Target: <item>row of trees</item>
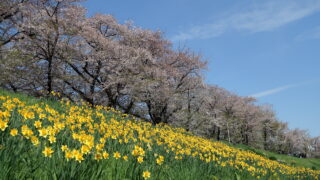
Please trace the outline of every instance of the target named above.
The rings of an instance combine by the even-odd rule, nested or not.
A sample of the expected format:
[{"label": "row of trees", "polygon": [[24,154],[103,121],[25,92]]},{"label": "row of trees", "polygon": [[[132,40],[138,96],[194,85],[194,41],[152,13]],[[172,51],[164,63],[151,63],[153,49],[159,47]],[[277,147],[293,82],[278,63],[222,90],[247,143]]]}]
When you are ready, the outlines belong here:
[{"label": "row of trees", "polygon": [[65,97],[75,102],[81,99],[93,105],[102,105],[114,107],[126,113],[134,115],[155,124],[166,123],[182,127],[199,135],[228,141],[232,143],[239,143],[287,154],[320,156],[320,138],[310,138],[307,132],[298,129],[289,130],[287,124],[277,120],[273,110],[270,106],[259,106],[255,104],[256,100],[250,97],[240,97],[220,87],[204,84],[202,72],[206,69],[206,63],[201,56],[185,48],[173,48],[170,41],[166,40],[161,33],[139,28],[128,22],[120,25],[111,15],[100,14],[90,17],[86,17],[86,10],[78,4],[79,0],[0,0],[0,86],[18,92],[24,92],[37,96],[48,96],[52,90],[60,93]]}]

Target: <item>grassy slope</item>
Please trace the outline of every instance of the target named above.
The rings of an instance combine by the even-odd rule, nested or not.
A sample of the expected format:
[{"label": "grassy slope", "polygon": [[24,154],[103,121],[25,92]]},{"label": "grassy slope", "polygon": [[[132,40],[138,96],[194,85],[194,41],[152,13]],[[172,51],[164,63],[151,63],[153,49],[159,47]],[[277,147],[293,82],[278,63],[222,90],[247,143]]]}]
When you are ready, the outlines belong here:
[{"label": "grassy slope", "polygon": [[[217,163],[206,163],[196,158],[184,156],[182,160],[175,160],[175,156],[172,152],[166,153],[168,149],[155,145],[152,146],[152,151],[146,151],[145,161],[141,164],[136,162],[136,158],[130,156],[133,148],[137,143],[131,142],[125,145],[114,141],[106,143],[106,148],[110,154],[110,159],[97,161],[88,155],[81,163],[74,161],[65,161],[63,152],[59,151],[61,145],[71,140],[66,137],[57,135],[57,139],[61,139],[61,144],[56,143],[53,146],[56,152],[52,158],[45,158],[42,153],[43,145],[48,145],[48,142],[42,142],[41,147],[35,147],[27,140],[23,138],[17,139],[8,135],[7,129],[4,133],[0,131],[0,172],[0,179],[4,179],[8,178],[13,179],[40,178],[45,179],[101,179],[142,179],[142,173],[147,170],[151,172],[151,179],[216,179],[256,179],[245,171],[229,168],[222,167]],[[254,150],[259,154],[264,153],[267,157],[274,156],[279,160],[285,161],[288,164],[295,162],[296,166],[313,167],[320,169],[320,159],[301,159],[283,155],[280,155],[260,150]],[[63,114],[64,110],[60,103],[53,100],[39,99],[34,98],[21,94],[16,94],[6,91],[0,90],[0,96],[8,96],[15,97],[30,105],[41,103],[46,104]],[[127,154],[129,157],[129,161],[117,160],[112,157],[112,153],[118,151],[123,155]],[[163,154],[165,158],[164,164],[160,166],[155,164],[156,158],[152,156],[155,153]],[[114,117],[121,116],[110,113],[105,117]],[[243,149],[250,150],[251,148],[239,145],[238,148]],[[147,149],[146,144],[138,143],[145,149]],[[12,121],[19,120],[16,116]],[[278,176],[282,179],[288,176]],[[266,179],[271,177],[267,174]],[[70,146],[75,145],[70,142]]]},{"label": "grassy slope", "polygon": [[292,166],[301,167],[311,168],[316,169],[320,169],[320,159],[310,158],[299,158],[290,156],[267,151],[259,149],[255,149],[251,147],[249,147],[245,145],[240,144],[238,145],[231,145],[227,143],[225,143],[236,148],[238,148],[250,151],[254,153],[256,153],[267,158],[274,157],[279,161]]}]

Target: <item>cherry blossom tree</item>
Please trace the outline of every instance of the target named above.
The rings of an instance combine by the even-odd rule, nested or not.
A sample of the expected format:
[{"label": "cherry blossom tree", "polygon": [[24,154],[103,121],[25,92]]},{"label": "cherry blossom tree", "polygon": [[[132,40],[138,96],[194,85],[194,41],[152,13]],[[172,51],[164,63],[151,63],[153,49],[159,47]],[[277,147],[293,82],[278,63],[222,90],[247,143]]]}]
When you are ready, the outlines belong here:
[{"label": "cherry blossom tree", "polygon": [[[14,45],[13,50],[18,51],[27,66],[23,67],[19,66],[12,69],[15,70],[19,70],[29,82],[24,83],[24,88],[39,94],[39,90],[46,91],[47,94],[54,90],[55,84],[57,80],[59,70],[61,63],[61,59],[58,54],[65,49],[60,48],[70,39],[69,36],[72,36],[76,30],[74,25],[79,22],[84,18],[85,13],[84,9],[74,4],[75,0],[61,0],[57,1],[53,0],[39,0],[35,1],[26,1],[19,9],[23,17],[23,21],[16,25],[17,32],[19,32],[18,39]],[[12,82],[14,87],[15,82]]]}]

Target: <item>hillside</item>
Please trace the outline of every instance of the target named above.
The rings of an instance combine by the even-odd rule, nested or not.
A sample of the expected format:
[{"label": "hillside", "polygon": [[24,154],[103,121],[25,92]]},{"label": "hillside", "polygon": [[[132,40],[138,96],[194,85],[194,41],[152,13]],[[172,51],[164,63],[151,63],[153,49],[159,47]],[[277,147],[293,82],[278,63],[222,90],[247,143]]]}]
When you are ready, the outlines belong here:
[{"label": "hillside", "polygon": [[93,108],[85,103],[81,105],[75,105],[66,100],[55,101],[53,97],[51,100],[35,98],[0,90],[0,179],[124,179],[320,179],[320,173],[320,167],[320,159],[300,159],[257,150],[243,146],[233,147],[221,142],[214,141],[196,136],[179,128],[175,128],[162,124],[155,126],[139,120],[108,107],[97,106]]}]

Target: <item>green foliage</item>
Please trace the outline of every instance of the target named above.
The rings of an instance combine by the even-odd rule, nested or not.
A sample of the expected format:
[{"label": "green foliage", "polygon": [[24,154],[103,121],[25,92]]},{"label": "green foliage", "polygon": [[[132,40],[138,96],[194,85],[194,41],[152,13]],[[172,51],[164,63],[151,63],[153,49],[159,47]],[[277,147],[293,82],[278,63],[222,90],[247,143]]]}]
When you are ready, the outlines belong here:
[{"label": "green foliage", "polygon": [[272,156],[276,158],[278,162],[285,164],[294,166],[299,167],[303,167],[310,168],[315,167],[316,169],[320,169],[320,159],[312,158],[299,158],[295,157],[276,153],[258,149],[255,149],[251,147],[241,144],[234,145],[226,142],[225,143],[231,146],[245,150],[247,150],[268,158]]},{"label": "green foliage", "polygon": [[272,156],[270,156],[269,159],[272,160],[276,161],[278,159],[276,157]]},{"label": "green foliage", "polygon": [[[138,180],[143,179],[141,175],[143,171],[147,169],[153,172],[150,179],[179,179],[183,180],[204,179],[234,179],[238,180],[247,179],[255,179],[249,173],[230,168],[221,167],[213,163],[207,163],[195,158],[187,157],[180,161],[176,161],[173,154],[167,155],[172,158],[167,158],[162,166],[155,165],[155,158],[149,158],[142,164],[138,164],[131,156],[127,161],[111,158],[99,161],[93,159],[95,157],[87,158],[80,163],[73,161],[67,161],[59,150],[50,158],[44,157],[42,153],[42,145],[38,147],[33,146],[27,139],[9,136],[8,129],[3,132],[0,130],[0,179],[91,179],[134,179]],[[44,105],[49,105],[58,111],[64,112],[63,107],[57,101],[40,98],[33,98],[20,94],[16,94],[0,90],[0,96],[9,96],[16,97],[30,104],[40,103]],[[131,152],[133,143],[121,144],[113,140],[106,145],[111,148],[118,151],[122,154],[127,154]],[[153,151],[146,151],[148,157],[153,157],[153,152],[165,152],[162,146],[152,146]],[[58,137],[64,141],[56,143],[52,146],[57,150],[64,143],[68,143],[68,138],[69,134],[64,134],[65,137]],[[18,114],[13,114],[10,121],[14,123],[20,122]],[[247,147],[249,151],[263,155],[266,153]],[[109,114],[109,117],[113,117],[117,118],[118,114]],[[273,177],[270,173],[265,178],[266,179]],[[280,179],[287,179],[283,175]],[[22,124],[13,124],[20,127]],[[69,143],[68,146],[73,146]]]}]

